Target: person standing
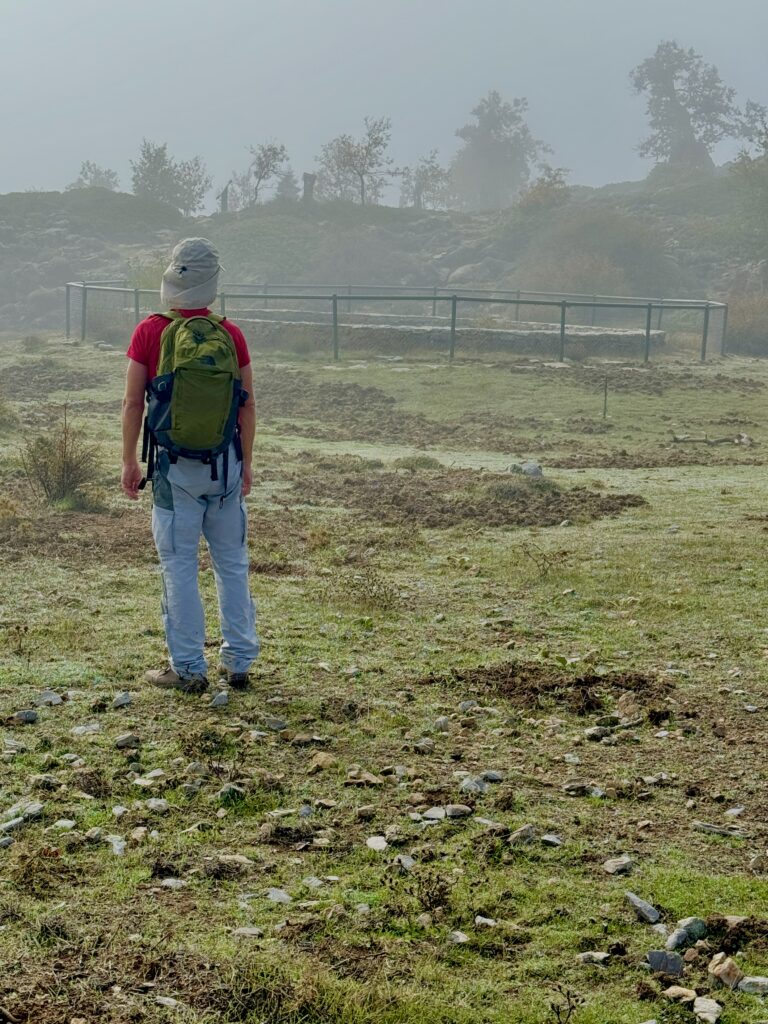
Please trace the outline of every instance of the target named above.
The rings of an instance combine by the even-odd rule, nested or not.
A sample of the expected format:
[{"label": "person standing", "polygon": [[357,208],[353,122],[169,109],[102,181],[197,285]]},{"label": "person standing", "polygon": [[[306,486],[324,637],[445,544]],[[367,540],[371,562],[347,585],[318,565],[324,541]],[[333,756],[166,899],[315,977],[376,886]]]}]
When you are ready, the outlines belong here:
[{"label": "person standing", "polygon": [[198,577],[198,552],[201,535],[207,543],[216,582],[221,630],[220,672],[231,687],[243,690],[249,683],[249,669],[259,653],[255,606],[249,590],[246,497],[251,491],[255,414],[250,356],[242,331],[230,320],[212,315],[210,308],[217,294],[220,265],[217,249],[205,238],[190,238],[179,242],[162,277],[161,300],[169,313],[149,315],[135,327],[127,353],[128,365],[122,413],[122,492],[136,501],[145,483],[136,450],[144,421],[144,453],[153,493],[152,529],[162,574],[162,613],[169,658],[167,667],[146,672],[146,681],[159,687],[198,695],[208,688],[208,668],[205,656],[205,624]]}]

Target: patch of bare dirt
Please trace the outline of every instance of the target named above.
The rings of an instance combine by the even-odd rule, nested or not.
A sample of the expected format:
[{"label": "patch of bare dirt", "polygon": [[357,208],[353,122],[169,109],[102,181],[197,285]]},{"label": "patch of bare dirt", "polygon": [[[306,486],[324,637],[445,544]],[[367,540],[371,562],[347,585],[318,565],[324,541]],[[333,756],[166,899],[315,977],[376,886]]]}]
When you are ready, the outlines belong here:
[{"label": "patch of bare dirt", "polygon": [[522,477],[483,473],[468,469],[410,472],[385,471],[372,468],[362,459],[312,457],[312,471],[295,476],[290,494],[300,503],[346,507],[389,526],[409,524],[430,528],[445,528],[465,522],[473,522],[492,527],[557,525],[566,519],[585,521],[619,514],[626,509],[647,504],[641,496],[632,494],[606,495],[584,488],[561,490],[549,482]]},{"label": "patch of bare dirt", "polygon": [[0,392],[4,397],[18,401],[32,400],[39,401],[40,397],[54,391],[76,391],[100,386],[103,382],[103,375],[96,370],[77,368],[49,357],[12,364],[4,369],[0,378]]},{"label": "patch of bare dirt", "polygon": [[547,465],[552,468],[571,469],[585,468],[604,469],[646,469],[717,465],[762,466],[768,461],[768,457],[743,456],[745,449],[735,446],[713,446],[699,445],[694,448],[682,448],[678,446],[663,447],[655,451],[616,449],[604,451],[584,452],[547,459]]},{"label": "patch of bare dirt", "polygon": [[636,672],[613,672],[602,674],[590,672],[579,675],[542,663],[509,661],[498,665],[431,674],[417,680],[417,685],[461,685],[470,693],[488,693],[503,697],[514,706],[522,708],[541,708],[553,703],[567,710],[583,715],[602,709],[608,697],[615,698],[632,691],[639,704],[647,706],[663,700],[672,689],[670,683],[654,675]]},{"label": "patch of bare dirt", "polygon": [[574,383],[592,391],[602,391],[607,376],[609,392],[635,393],[660,396],[672,390],[714,391],[720,393],[734,393],[740,395],[752,395],[765,389],[765,382],[753,378],[732,376],[718,372],[713,374],[705,370],[693,367],[669,368],[651,364],[647,367],[598,364],[575,364],[565,369],[552,364],[524,364],[509,368],[512,373],[533,373],[540,376],[564,378],[569,383]]}]

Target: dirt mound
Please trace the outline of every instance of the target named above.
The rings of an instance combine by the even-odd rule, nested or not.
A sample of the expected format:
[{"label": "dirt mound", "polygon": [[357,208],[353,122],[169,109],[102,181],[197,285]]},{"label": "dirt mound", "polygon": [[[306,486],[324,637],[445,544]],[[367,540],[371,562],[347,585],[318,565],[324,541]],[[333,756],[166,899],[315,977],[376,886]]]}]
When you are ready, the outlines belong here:
[{"label": "dirt mound", "polygon": [[753,378],[732,376],[718,372],[713,374],[704,369],[685,367],[678,369],[650,365],[646,367],[576,364],[565,369],[555,364],[521,364],[510,369],[512,373],[532,372],[538,375],[565,377],[568,383],[574,383],[588,390],[599,392],[604,388],[607,376],[609,392],[635,393],[660,396],[672,390],[714,391],[720,393],[735,393],[741,395],[750,395],[765,389],[764,382]]},{"label": "dirt mound", "polygon": [[550,468],[571,469],[588,468],[597,469],[646,469],[718,465],[761,466],[768,460],[768,455],[762,458],[753,456],[741,457],[746,450],[733,445],[728,447],[699,445],[694,448],[664,447],[655,451],[628,451],[624,449],[589,452],[568,456],[559,456],[546,460]]},{"label": "dirt mound", "polygon": [[50,357],[44,357],[37,360],[12,364],[4,369],[0,381],[0,392],[3,396],[17,401],[38,399],[42,395],[55,391],[76,391],[96,387],[103,383],[103,376],[95,370],[77,369]]},{"label": "dirt mound", "polygon": [[463,670],[454,669],[444,674],[431,674],[416,681],[420,685],[460,685],[471,693],[486,693],[502,696],[514,706],[522,709],[541,708],[554,704],[580,715],[603,709],[607,697],[617,697],[626,692],[632,692],[640,704],[650,704],[664,697],[671,688],[670,684],[653,675],[636,672],[589,673],[578,675],[541,663],[510,661],[502,664]]},{"label": "dirt mound", "polygon": [[626,509],[647,504],[641,496],[632,494],[606,495],[583,488],[562,491],[552,483],[523,477],[484,473],[469,469],[408,472],[380,470],[361,459],[323,458],[314,460],[312,471],[295,479],[290,493],[302,504],[329,504],[348,508],[386,525],[417,525],[428,528],[445,528],[469,521],[492,527],[557,525],[567,519],[584,521],[618,514]]}]

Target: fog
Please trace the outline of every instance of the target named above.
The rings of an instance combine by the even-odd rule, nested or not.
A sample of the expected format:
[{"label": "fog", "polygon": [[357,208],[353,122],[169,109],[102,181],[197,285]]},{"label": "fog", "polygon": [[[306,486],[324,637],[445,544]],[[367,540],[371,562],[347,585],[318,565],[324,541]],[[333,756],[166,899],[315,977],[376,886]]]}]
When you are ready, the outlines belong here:
[{"label": "fog", "polygon": [[[698,50],[738,92],[738,99],[767,100],[764,47],[768,32],[768,6],[764,0],[737,0],[726,7],[714,0],[648,0],[643,5],[619,0],[539,0],[529,3],[500,0],[279,0],[170,0],[107,5],[99,0],[0,0],[3,58],[0,64],[0,114],[5,135],[0,167],[0,192],[62,188],[76,177],[82,160],[90,160],[119,172],[122,189],[130,189],[130,164],[143,138],[164,142],[179,160],[200,154],[214,177],[214,190],[249,163],[247,147],[273,137],[286,145],[296,174],[312,169],[323,142],[342,132],[357,133],[366,114],[393,118],[392,155],[398,165],[411,163],[434,147],[446,163],[459,147],[455,134],[479,98],[493,87],[506,97],[527,96],[531,130],[553,148],[552,163],[570,169],[573,183],[594,184],[642,177],[652,166],[635,151],[645,129],[643,98],[633,95],[627,73],[667,37]],[[731,157],[737,144],[727,144],[714,154],[719,161]]]}]

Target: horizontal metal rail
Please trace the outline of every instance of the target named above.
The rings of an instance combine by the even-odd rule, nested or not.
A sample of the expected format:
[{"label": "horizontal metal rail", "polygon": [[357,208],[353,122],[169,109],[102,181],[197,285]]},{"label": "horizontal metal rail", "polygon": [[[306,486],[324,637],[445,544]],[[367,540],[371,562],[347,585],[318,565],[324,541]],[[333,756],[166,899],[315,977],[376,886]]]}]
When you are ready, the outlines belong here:
[{"label": "horizontal metal rail", "polygon": [[[227,299],[263,300],[265,310],[270,302],[279,301],[329,302],[331,307],[334,359],[339,355],[339,301],[344,300],[349,311],[353,302],[411,302],[432,304],[432,315],[436,317],[437,303],[450,302],[450,338],[449,359],[453,359],[457,340],[457,311],[459,303],[492,306],[515,306],[518,322],[520,307],[553,308],[559,310],[560,358],[564,359],[567,330],[567,309],[592,309],[592,325],[596,309],[641,310],[645,311],[645,361],[649,361],[653,313],[658,310],[657,331],[661,328],[662,313],[670,311],[704,312],[701,345],[701,361],[705,362],[712,309],[723,310],[722,349],[724,353],[728,307],[726,303],[709,300],[687,299],[658,299],[623,296],[590,296],[580,292],[567,295],[557,293],[513,291],[504,289],[451,289],[435,286],[430,291],[422,286],[348,286],[330,293],[319,291],[331,285],[282,285],[279,292],[266,283],[219,292],[220,311],[225,316]],[[86,337],[88,293],[92,291],[128,295],[132,297],[134,317],[137,324],[141,317],[141,297],[146,296],[160,296],[159,290],[109,283],[81,281],[66,283],[66,331],[69,338],[71,329],[71,296],[73,290],[79,289],[81,294],[81,341]]]}]

